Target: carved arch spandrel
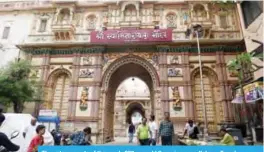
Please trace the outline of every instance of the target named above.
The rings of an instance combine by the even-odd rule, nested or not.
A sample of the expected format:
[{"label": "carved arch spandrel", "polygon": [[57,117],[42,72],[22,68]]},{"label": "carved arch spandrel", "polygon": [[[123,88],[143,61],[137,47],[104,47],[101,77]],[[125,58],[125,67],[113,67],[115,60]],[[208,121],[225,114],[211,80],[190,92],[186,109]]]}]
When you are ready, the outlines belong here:
[{"label": "carved arch spandrel", "polygon": [[49,74],[47,81],[45,86],[48,87],[52,87],[57,77],[61,74],[67,74],[69,77],[71,81],[72,75],[70,71],[64,68],[59,68],[57,69],[56,69]]},{"label": "carved arch spandrel", "polygon": [[[214,86],[218,86],[219,85],[219,81],[217,73],[212,69],[206,66],[203,66],[202,69],[203,75],[206,74],[210,77]],[[199,67],[195,68],[191,73],[191,77],[192,83],[194,83],[193,81],[196,75],[200,73],[200,71]]]},{"label": "carved arch spandrel", "polygon": [[156,89],[159,85],[159,77],[157,72],[154,66],[146,60],[140,57],[133,55],[127,55],[129,56],[125,56],[116,60],[112,63],[109,66],[103,74],[102,81],[102,89],[106,91],[109,85],[110,80],[112,75],[118,68],[126,64],[130,63],[134,63],[140,65],[150,74],[153,84],[153,85]]}]

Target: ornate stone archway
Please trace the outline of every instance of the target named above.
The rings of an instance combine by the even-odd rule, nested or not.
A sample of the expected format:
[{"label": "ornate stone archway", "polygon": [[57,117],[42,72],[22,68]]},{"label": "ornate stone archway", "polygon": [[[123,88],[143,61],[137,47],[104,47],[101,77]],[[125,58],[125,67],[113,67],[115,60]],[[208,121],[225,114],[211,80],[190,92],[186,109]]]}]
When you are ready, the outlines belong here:
[{"label": "ornate stone archway", "polygon": [[[63,120],[67,119],[68,115],[68,111],[69,99],[68,101],[70,87],[70,81],[72,76],[71,72],[64,68],[60,68],[56,69],[49,74],[48,80],[45,85],[45,102],[42,108],[52,109],[57,110],[57,111],[61,118]],[[61,95],[60,101],[55,100],[55,95],[58,95],[58,92],[55,91],[59,89],[61,90],[60,96]],[[54,107],[54,105],[57,105],[59,104],[58,108],[57,106]],[[60,86],[61,86],[61,88],[57,88]]]},{"label": "ornate stone archway", "polygon": [[[152,111],[156,116],[160,111],[159,107],[158,109],[160,103],[158,102],[160,101],[159,96],[159,77],[155,68],[146,60],[140,57],[133,55],[129,55],[123,57],[116,60],[112,63],[110,65],[107,69],[103,74],[102,81],[101,94],[100,99],[99,118],[98,125],[101,130],[103,136],[100,141],[106,142],[106,139],[111,137],[109,129],[106,128],[107,126],[106,122],[107,118],[106,113],[107,109],[106,108],[107,104],[110,104],[110,97],[111,91],[108,89],[111,88],[111,83],[112,77],[118,69],[129,64],[134,64],[141,67],[149,74],[151,81],[151,93],[153,104],[154,110]],[[129,70],[131,69],[126,69]]]},{"label": "ornate stone archway", "polygon": [[[221,103],[221,99],[219,83],[217,74],[214,70],[208,67],[202,67],[203,73],[203,79],[205,95],[206,109],[209,132],[216,132],[217,130],[217,123],[220,123],[223,119],[223,106]],[[191,74],[192,85],[194,106],[194,112],[195,120],[199,122],[203,122],[204,121],[203,114],[203,108],[200,85],[200,74],[199,67],[195,69],[194,69]]]}]

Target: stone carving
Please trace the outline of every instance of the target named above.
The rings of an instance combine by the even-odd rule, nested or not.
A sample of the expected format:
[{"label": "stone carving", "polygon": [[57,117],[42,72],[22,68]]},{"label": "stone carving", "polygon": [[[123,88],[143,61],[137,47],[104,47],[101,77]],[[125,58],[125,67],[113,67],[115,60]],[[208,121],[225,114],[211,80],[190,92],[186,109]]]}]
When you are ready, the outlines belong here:
[{"label": "stone carving", "polygon": [[159,62],[158,59],[159,59],[157,54],[154,54],[152,57],[152,61],[156,64],[160,63]]},{"label": "stone carving", "polygon": [[167,27],[177,27],[177,17],[175,13],[171,13],[167,14],[166,18],[167,22]]},{"label": "stone carving", "polygon": [[83,57],[82,59],[83,65],[91,65],[92,63],[92,58],[88,56],[87,57]]},{"label": "stone carving", "polygon": [[176,111],[178,111],[182,109],[182,106],[180,98],[179,89],[178,87],[172,87],[173,93],[172,92],[173,96],[173,109]]},{"label": "stone carving", "polygon": [[93,78],[94,76],[94,72],[89,69],[81,69],[80,72],[79,77],[82,78]]},{"label": "stone carving", "polygon": [[169,77],[173,77],[182,76],[181,71],[179,68],[169,68],[168,71],[168,75]]},{"label": "stone carving", "polygon": [[82,21],[81,16],[83,16],[79,13],[76,13],[75,15],[74,13],[73,20],[76,26],[80,26],[81,24],[81,19]]},{"label": "stone carving", "polygon": [[179,58],[178,56],[172,56],[170,59],[170,64],[179,64],[180,63]]},{"label": "stone carving", "polygon": [[89,15],[86,19],[86,28],[87,30],[91,29],[95,29],[96,27],[96,25],[97,19],[95,15]]},{"label": "stone carving", "polygon": [[88,107],[87,100],[88,102],[89,88],[87,87],[83,87],[83,89],[81,95],[80,106],[79,106],[81,111],[83,111],[87,109]]}]

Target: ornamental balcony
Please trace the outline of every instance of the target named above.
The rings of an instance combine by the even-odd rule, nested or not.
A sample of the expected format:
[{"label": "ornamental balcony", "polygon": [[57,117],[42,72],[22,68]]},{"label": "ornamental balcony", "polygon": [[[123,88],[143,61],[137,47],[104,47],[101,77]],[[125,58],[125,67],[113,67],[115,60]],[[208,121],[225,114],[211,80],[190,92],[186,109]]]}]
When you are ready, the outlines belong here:
[{"label": "ornamental balcony", "polygon": [[74,39],[75,31],[76,31],[75,26],[73,23],[73,13],[74,9],[72,8],[59,8],[56,13],[56,17],[54,21],[52,26],[51,26],[53,34],[54,34],[54,40],[58,41],[63,40],[72,40]]},{"label": "ornamental balcony", "polygon": [[72,40],[74,39],[75,31],[75,26],[73,24],[69,24],[65,23],[67,24],[58,24],[52,25],[52,31],[54,34],[54,40],[58,41],[61,40]]}]

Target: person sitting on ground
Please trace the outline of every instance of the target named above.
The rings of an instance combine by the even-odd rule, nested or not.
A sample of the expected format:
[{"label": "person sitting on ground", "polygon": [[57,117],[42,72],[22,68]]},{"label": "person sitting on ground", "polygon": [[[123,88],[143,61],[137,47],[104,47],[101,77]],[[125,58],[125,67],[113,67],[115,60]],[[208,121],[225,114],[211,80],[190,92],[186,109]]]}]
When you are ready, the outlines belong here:
[{"label": "person sitting on ground", "polygon": [[188,120],[188,123],[186,124],[184,132],[183,137],[187,134],[189,138],[194,139],[198,139],[198,137],[199,131],[197,127],[194,123],[193,120]]},{"label": "person sitting on ground", "polygon": [[225,128],[221,128],[220,131],[220,136],[222,136],[222,140],[220,142],[221,144],[228,145],[235,145],[235,142],[232,136],[228,133],[227,132]]},{"label": "person sitting on ground", "polygon": [[28,149],[27,152],[37,152],[38,150],[38,146],[40,146],[44,144],[44,139],[43,135],[45,134],[45,126],[43,125],[38,125],[36,128],[36,132],[37,134],[31,141]]},{"label": "person sitting on ground", "polygon": [[70,138],[72,142],[72,145],[87,145],[91,144],[91,129],[90,127],[86,127],[83,131],[79,131],[71,135]]},{"label": "person sitting on ground", "polygon": [[[17,151],[21,148],[19,146],[11,142],[8,138],[4,133],[0,132],[0,142],[1,140],[0,145],[0,149],[1,147],[1,146],[7,151]],[[0,117],[0,128],[2,124],[5,120],[5,117],[1,112]]]},{"label": "person sitting on ground", "polygon": [[91,145],[92,144],[91,135],[92,135],[91,128],[89,127],[87,127],[83,130],[85,134],[85,141],[84,145]]}]

